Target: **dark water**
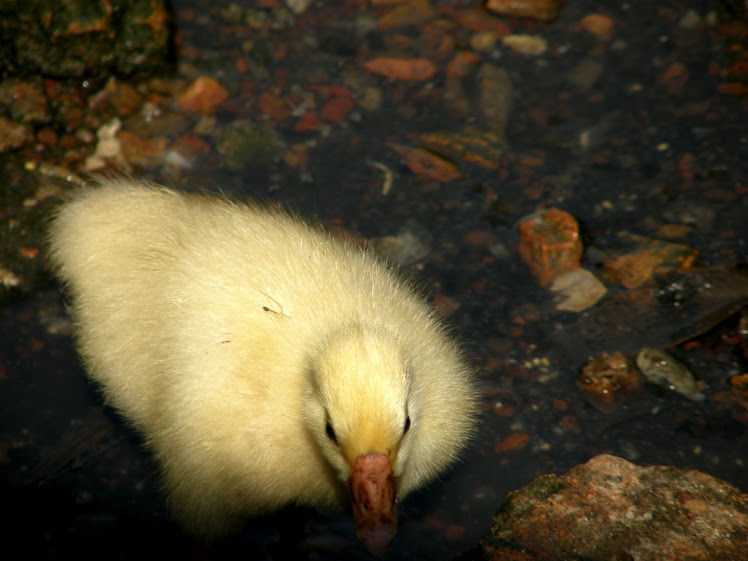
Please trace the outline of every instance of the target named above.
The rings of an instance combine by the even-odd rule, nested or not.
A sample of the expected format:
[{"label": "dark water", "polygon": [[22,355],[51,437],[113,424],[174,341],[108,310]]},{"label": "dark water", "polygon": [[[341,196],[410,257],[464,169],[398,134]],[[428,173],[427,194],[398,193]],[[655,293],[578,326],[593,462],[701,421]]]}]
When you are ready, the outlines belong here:
[{"label": "dark water", "polygon": [[[379,31],[366,26],[378,12],[364,2],[319,3],[289,29],[270,32],[229,30],[218,7],[176,1],[184,54],[182,64],[217,78],[235,93],[243,79],[232,65],[250,39],[264,71],[251,74],[255,92],[315,83],[347,83],[355,93],[374,86],[383,96],[378,110],[355,109],[351,115],[315,138],[305,168],[284,165],[281,160],[259,170],[232,170],[215,163],[170,176],[162,169],[143,170],[147,177],[190,188],[205,186],[279,202],[302,213],[371,238],[396,234],[407,220],[415,221],[430,241],[430,255],[405,270],[429,293],[455,302],[450,318],[476,365],[486,397],[480,433],[453,472],[401,504],[400,532],[386,559],[444,559],[473,545],[487,530],[505,495],[544,473],[560,473],[600,452],[613,453],[640,464],[664,464],[699,469],[748,491],[748,414],[729,395],[728,377],[748,371],[737,313],[722,319],[693,343],[673,350],[706,385],[707,401],[695,402],[651,387],[612,416],[603,414],[581,399],[574,382],[580,365],[558,350],[558,334],[579,320],[575,314],[556,312],[549,292],[536,284],[517,255],[517,220],[541,207],[557,206],[579,219],[586,250],[582,265],[596,273],[622,230],[656,238],[665,223],[690,227],[676,242],[699,250],[698,265],[721,267],[746,265],[748,230],[748,138],[745,100],[718,92],[729,63],[730,41],[719,24],[740,19],[717,2],[595,3],[571,0],[553,24],[506,20],[513,32],[545,37],[550,51],[538,57],[514,53],[500,44],[479,58],[507,69],[513,89],[504,153],[498,170],[462,163],[462,177],[444,184],[411,172],[387,142],[407,143],[415,133],[461,129],[465,124],[484,125],[479,97],[480,82],[473,70],[462,81],[467,114],[446,110],[444,72],[427,83],[406,83],[367,75],[360,62],[399,47],[415,55],[423,48],[422,30],[442,19],[457,49],[468,49],[472,32],[454,22],[446,8],[465,10],[477,3],[434,2],[441,15],[402,29]],[[106,408],[78,365],[57,285],[49,280],[33,294],[0,310],[0,476],[6,501],[2,548],[52,558],[66,554],[102,558],[133,558],[151,551],[175,558],[271,558],[277,549],[300,547],[298,556],[312,559],[365,558],[346,517],[322,513],[287,513],[250,524],[246,533],[217,551],[203,552],[172,524],[158,492],[154,469],[137,436]],[[578,21],[592,11],[604,12],[616,23],[612,39],[598,42],[579,29]],[[585,60],[599,65],[599,77],[586,87],[575,86],[570,77]],[[529,434],[528,445],[517,451],[497,451],[497,444],[516,432]],[[382,174],[368,162],[383,162],[395,173],[392,193],[381,194]],[[290,143],[310,140],[281,124],[278,132]],[[219,128],[238,118],[228,111],[217,114]],[[682,82],[666,78],[681,68],[687,74]],[[682,23],[690,10],[698,17],[694,27]],[[290,45],[286,55],[272,58],[282,42]],[[580,136],[593,138],[589,149],[580,147]],[[485,236],[480,244],[468,241],[475,231]],[[509,417],[497,414],[498,404],[513,411]],[[608,282],[612,295],[623,288]]]}]

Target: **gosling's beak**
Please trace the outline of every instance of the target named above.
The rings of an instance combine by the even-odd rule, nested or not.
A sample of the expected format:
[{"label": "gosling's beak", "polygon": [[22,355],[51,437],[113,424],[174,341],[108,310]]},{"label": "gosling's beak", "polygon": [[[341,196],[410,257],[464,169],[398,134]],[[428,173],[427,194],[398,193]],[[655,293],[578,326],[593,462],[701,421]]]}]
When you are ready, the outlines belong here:
[{"label": "gosling's beak", "polygon": [[348,487],[352,503],[354,520],[358,537],[365,547],[373,554],[380,555],[384,553],[396,535],[397,529],[397,516],[395,496],[395,478],[388,456],[380,454],[366,454],[358,457],[348,483]]}]

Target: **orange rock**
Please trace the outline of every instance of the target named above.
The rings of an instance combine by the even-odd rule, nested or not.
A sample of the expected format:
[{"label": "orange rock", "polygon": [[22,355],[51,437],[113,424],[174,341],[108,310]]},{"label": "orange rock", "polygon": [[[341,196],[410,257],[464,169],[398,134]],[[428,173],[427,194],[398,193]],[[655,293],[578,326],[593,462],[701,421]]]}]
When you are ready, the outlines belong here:
[{"label": "orange rock", "polygon": [[178,137],[171,144],[170,149],[178,151],[181,155],[188,156],[193,155],[207,150],[208,146],[205,141],[204,141],[191,132],[187,132]]},{"label": "orange rock", "polygon": [[428,150],[454,160],[461,160],[484,167],[494,169],[498,167],[503,150],[504,142],[494,133],[471,128],[466,128],[460,131],[425,133],[418,135],[418,142]]},{"label": "orange rock", "polygon": [[614,22],[610,17],[597,13],[586,15],[581,21],[581,25],[584,30],[602,40],[608,40],[612,35],[614,26]]},{"label": "orange rock", "polygon": [[37,134],[37,139],[43,144],[50,146],[55,146],[58,142],[58,138],[57,134],[51,127],[45,126]]},{"label": "orange rock", "polygon": [[18,249],[18,250],[21,255],[26,258],[31,259],[36,258],[40,252],[39,248],[33,247],[22,247]]},{"label": "orange rock", "polygon": [[337,85],[333,84],[334,85],[330,85],[327,91],[329,96],[338,97],[352,97],[350,90],[344,86]]},{"label": "orange rock", "polygon": [[301,132],[318,129],[323,124],[314,110],[309,110],[300,117],[296,124],[294,128],[297,132]]},{"label": "orange rock", "polygon": [[737,97],[748,96],[748,85],[736,82],[731,82],[729,83],[719,84],[717,88],[720,93],[730,95]]},{"label": "orange rock", "polygon": [[277,121],[282,121],[291,115],[291,109],[287,103],[284,100],[273,95],[268,92],[264,92],[258,99],[258,106],[261,111],[272,118]]},{"label": "orange rock", "polygon": [[552,20],[557,16],[563,1],[561,0],[488,0],[486,3],[486,9],[505,16],[518,17],[523,17],[542,20]]},{"label": "orange rock", "polygon": [[633,364],[623,353],[614,352],[612,353],[602,353],[590,359],[582,368],[577,379],[577,387],[588,402],[605,414],[615,412],[622,402],[640,387],[639,374]]},{"label": "orange rock", "polygon": [[204,113],[211,113],[215,110],[216,106],[223,102],[228,96],[227,90],[215,79],[203,76],[198,78],[189,85],[182,93],[178,95],[178,103],[179,107],[195,112]]},{"label": "orange rock", "polygon": [[434,12],[430,5],[429,0],[413,0],[394,8],[379,19],[379,29],[382,30],[390,29],[412,25],[422,24],[434,17]]},{"label": "orange rock", "polygon": [[748,373],[737,375],[735,375],[730,378],[730,383],[732,390],[740,403],[746,408],[748,409]]},{"label": "orange rock", "polygon": [[526,433],[513,433],[506,437],[496,445],[495,450],[497,452],[501,452],[521,450],[526,447],[530,440],[530,435]]},{"label": "orange rock", "polygon": [[450,62],[448,64],[446,70],[446,74],[448,78],[461,78],[468,75],[475,65],[480,62],[480,57],[471,51],[462,50],[457,52]]},{"label": "orange rock", "polygon": [[104,89],[108,96],[110,103],[119,117],[124,117],[130,114],[143,104],[143,98],[132,85],[111,78],[107,83]]},{"label": "orange rock", "polygon": [[460,177],[460,173],[457,167],[449,161],[421,148],[414,148],[390,143],[389,146],[400,154],[406,158],[405,162],[409,169],[415,173],[425,175],[440,182],[447,182]]},{"label": "orange rock", "polygon": [[126,162],[130,164],[142,167],[149,167],[162,163],[167,142],[166,137],[146,138],[142,138],[134,134],[127,131],[118,131],[117,136],[121,144],[121,150]]},{"label": "orange rock", "polygon": [[445,19],[441,18],[423,26],[420,36],[420,42],[424,48],[421,52],[430,59],[441,61],[448,59],[454,54],[455,48],[455,39],[452,33],[452,25]]},{"label": "orange rock", "polygon": [[576,219],[570,214],[556,208],[550,208],[525,218],[519,225],[520,238],[519,251],[521,258],[530,268],[532,273],[541,286],[547,286],[555,277],[564,272],[573,270],[579,267],[583,249],[579,234],[579,228]]},{"label": "orange rock", "polygon": [[553,409],[557,411],[564,412],[568,410],[569,406],[567,402],[562,400],[554,399],[552,403],[552,405]]},{"label": "orange rock", "polygon": [[511,32],[510,27],[501,20],[494,17],[483,8],[474,8],[459,10],[446,6],[440,10],[440,12],[451,17],[461,26],[473,32],[482,32],[489,31],[495,33],[498,38],[503,37]]},{"label": "orange rock", "polygon": [[655,276],[680,269],[689,268],[694,262],[699,253],[695,250],[683,245],[625,233],[619,234],[619,238],[630,244],[634,244],[634,249],[626,254],[620,255],[603,265],[604,269],[615,277],[625,288],[638,288]]},{"label": "orange rock", "polygon": [[289,150],[287,150],[283,156],[283,160],[288,166],[296,168],[302,168],[308,166],[308,146],[302,143],[291,146]]},{"label": "orange rock", "polygon": [[677,95],[682,94],[689,81],[689,73],[687,67],[682,62],[676,61],[666,67],[658,78],[658,82],[664,85],[670,95]]},{"label": "orange rock", "polygon": [[339,123],[353,108],[353,101],[350,95],[337,96],[333,97],[326,102],[322,109],[321,115],[324,120],[333,123]]},{"label": "orange rock", "polygon": [[371,72],[377,74],[387,76],[394,79],[423,81],[432,77],[436,71],[434,64],[430,60],[422,58],[408,59],[386,57],[378,57],[364,63],[364,67]]}]

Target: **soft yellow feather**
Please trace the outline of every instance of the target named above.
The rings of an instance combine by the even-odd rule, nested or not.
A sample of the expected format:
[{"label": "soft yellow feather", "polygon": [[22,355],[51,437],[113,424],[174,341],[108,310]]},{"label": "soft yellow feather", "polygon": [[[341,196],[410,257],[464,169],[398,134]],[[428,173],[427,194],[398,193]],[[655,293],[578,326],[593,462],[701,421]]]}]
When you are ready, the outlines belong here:
[{"label": "soft yellow feather", "polygon": [[161,466],[164,486],[177,519],[191,532],[212,540],[236,529],[244,517],[266,513],[291,503],[339,508],[347,502],[346,485],[357,457],[372,451],[389,457],[401,498],[441,473],[465,446],[473,431],[476,397],[471,370],[429,306],[406,282],[367,252],[284,213],[217,197],[187,194],[135,181],[114,181],[78,192],[61,207],[50,228],[50,258],[71,299],[79,349],[90,376],[99,383],[107,400],[140,430]]}]

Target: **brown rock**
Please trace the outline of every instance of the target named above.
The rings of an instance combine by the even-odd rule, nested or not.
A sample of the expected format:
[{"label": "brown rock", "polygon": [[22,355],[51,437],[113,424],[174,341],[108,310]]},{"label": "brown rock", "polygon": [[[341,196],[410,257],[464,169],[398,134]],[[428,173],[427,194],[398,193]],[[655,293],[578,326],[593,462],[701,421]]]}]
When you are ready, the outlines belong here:
[{"label": "brown rock", "polygon": [[354,106],[352,98],[349,92],[346,89],[346,94],[340,95],[336,95],[327,100],[322,109],[321,114],[322,119],[331,123],[337,123],[343,120],[352,110]]},{"label": "brown rock", "polygon": [[122,154],[127,162],[132,165],[145,168],[154,167],[160,165],[163,161],[165,155],[164,151],[168,142],[165,137],[147,138],[142,138],[127,131],[119,131],[117,136],[121,143]]},{"label": "brown rock", "polygon": [[126,117],[143,104],[143,98],[131,84],[114,79],[110,79],[107,83],[104,89],[114,110],[119,117]]},{"label": "brown rock", "polygon": [[551,20],[556,18],[563,2],[562,0],[488,0],[486,4],[487,9],[504,16],[519,17],[523,17],[542,20]]},{"label": "brown rock", "polygon": [[26,81],[16,78],[0,81],[0,104],[8,108],[11,119],[24,124],[41,124],[50,122],[51,116],[43,84],[39,78]]},{"label": "brown rock", "polygon": [[625,288],[638,288],[656,276],[676,270],[689,268],[694,262],[698,255],[697,251],[687,246],[672,243],[621,232],[618,237],[620,241],[632,248],[626,253],[618,256],[604,264],[604,269],[620,281]]},{"label": "brown rock", "polygon": [[553,334],[554,347],[566,362],[575,365],[582,364],[591,356],[613,349],[631,355],[635,354],[644,346],[667,347],[685,342],[712,328],[748,304],[748,276],[744,271],[717,267],[689,270],[662,275],[638,288],[619,293],[597,305],[576,322]]},{"label": "brown rock", "polygon": [[575,218],[568,213],[553,207],[528,216],[519,223],[520,238],[519,253],[523,260],[530,268],[537,281],[543,286],[548,285],[561,273],[579,268],[583,247],[580,239],[578,223]]},{"label": "brown rock", "polygon": [[584,17],[580,22],[583,29],[601,40],[609,40],[613,32],[614,27],[614,23],[612,19],[604,14],[596,13],[592,13]]},{"label": "brown rock", "polygon": [[174,22],[171,4],[163,0],[96,0],[67,2],[61,3],[56,0],[29,0],[22,2],[12,1],[0,2],[0,65],[4,75],[59,77],[68,78],[154,73],[166,70],[173,60],[174,44],[173,36]]},{"label": "brown rock", "polygon": [[603,353],[590,359],[582,368],[577,379],[577,386],[587,400],[600,411],[606,413],[614,412],[630,393],[638,389],[640,385],[638,372],[629,359],[623,353],[615,352],[611,353]]},{"label": "brown rock", "polygon": [[212,113],[217,105],[224,101],[228,97],[228,93],[224,87],[213,78],[201,76],[191,83],[178,97],[178,104],[181,108],[190,110],[194,112],[207,113]]},{"label": "brown rock", "polygon": [[560,476],[550,474],[539,477],[529,485],[509,495],[494,519],[490,534],[480,542],[476,550],[457,558],[463,560],[564,560],[607,561],[614,560],[701,561],[745,561],[748,557],[748,496],[729,484],[701,472],[665,466],[640,467],[615,456],[600,455]]},{"label": "brown rock", "polygon": [[434,11],[430,5],[429,0],[413,0],[397,6],[379,19],[379,29],[384,30],[422,24],[434,18]]},{"label": "brown rock", "polygon": [[735,375],[730,378],[730,384],[733,392],[741,405],[748,409],[748,373],[742,373],[744,374]]},{"label": "brown rock", "polygon": [[375,74],[386,76],[392,79],[422,81],[427,80],[435,74],[436,68],[430,60],[424,58],[406,59],[386,57],[377,57],[362,64],[366,69]]},{"label": "brown rock", "polygon": [[33,133],[30,127],[19,123],[14,122],[0,116],[0,152],[19,148],[33,140]]}]

